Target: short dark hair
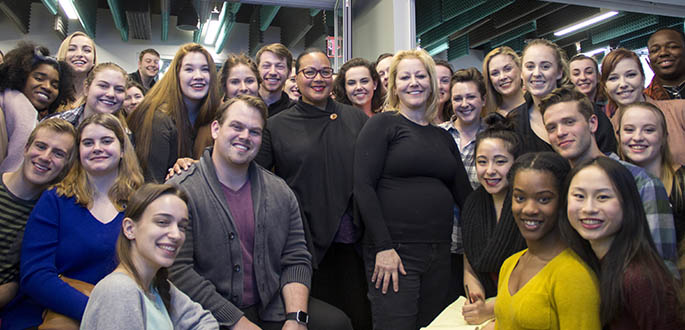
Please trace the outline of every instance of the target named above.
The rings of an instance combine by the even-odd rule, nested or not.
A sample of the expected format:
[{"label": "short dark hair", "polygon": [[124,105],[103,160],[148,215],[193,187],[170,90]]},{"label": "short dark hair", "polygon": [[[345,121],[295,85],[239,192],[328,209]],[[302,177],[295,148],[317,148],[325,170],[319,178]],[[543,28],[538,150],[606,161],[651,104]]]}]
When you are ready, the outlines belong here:
[{"label": "short dark hair", "polygon": [[486,88],[483,76],[478,69],[474,67],[463,69],[458,70],[452,75],[450,83],[450,94],[451,92],[451,88],[457,83],[462,82],[471,82],[475,83],[482,98],[485,98],[486,94]]},{"label": "short dark hair", "polygon": [[142,61],[143,58],[145,54],[150,54],[154,55],[159,58],[160,56],[160,55],[155,49],[149,48],[148,49],[144,49],[144,50],[140,52],[139,57],[139,62]]},{"label": "short dark hair", "polygon": [[266,51],[274,53],[278,57],[285,59],[288,70],[291,71],[292,69],[292,64],[293,58],[292,54],[288,48],[284,45],[280,43],[273,43],[264,46],[260,48],[257,52],[255,57],[257,65],[259,65],[261,61],[261,55]]},{"label": "short dark hair", "polygon": [[513,123],[509,118],[505,117],[495,111],[485,117],[484,122],[487,127],[476,135],[476,141],[474,151],[477,150],[482,141],[489,138],[495,139],[499,139],[505,142],[507,150],[515,159],[522,153],[521,140],[517,133],[515,132]]},{"label": "short dark hair", "polygon": [[663,27],[658,29],[653,33],[651,34],[649,39],[651,39],[652,36],[659,32],[664,31],[672,31],[678,34],[683,42],[684,46],[685,44],[685,34],[682,29],[678,29],[670,27]]},{"label": "short dark hair", "polygon": [[328,55],[322,50],[318,48],[315,48],[311,47],[313,48],[309,48],[305,49],[302,53],[300,53],[296,60],[296,67],[295,65],[296,74],[299,72],[301,59],[305,56],[309,54],[317,53],[321,53],[322,54],[328,59]]},{"label": "short dark hair", "polygon": [[378,65],[379,62],[386,58],[392,57],[395,56],[391,53],[383,53],[379,55],[374,63],[374,66]]},{"label": "short dark hair", "polygon": [[564,86],[555,89],[542,99],[540,103],[540,111],[543,116],[548,107],[552,106],[552,105],[564,102],[577,102],[578,106],[577,108],[586,120],[589,120],[594,113],[594,109],[593,105],[587,96],[573,87],[569,86]]},{"label": "short dark hair", "polygon": [[247,105],[257,109],[259,112],[264,124],[263,127],[265,129],[268,116],[268,109],[264,101],[260,98],[252,95],[242,94],[229,99],[224,103],[217,109],[216,116],[215,120],[219,122],[219,124],[223,124],[227,116],[228,110],[233,104],[240,101],[246,103]]}]

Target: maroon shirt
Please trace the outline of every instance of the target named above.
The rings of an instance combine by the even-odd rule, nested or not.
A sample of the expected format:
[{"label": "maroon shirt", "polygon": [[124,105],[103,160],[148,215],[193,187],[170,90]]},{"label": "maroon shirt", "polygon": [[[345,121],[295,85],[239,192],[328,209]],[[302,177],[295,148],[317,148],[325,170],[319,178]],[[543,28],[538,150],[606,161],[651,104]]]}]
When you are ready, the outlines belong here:
[{"label": "maroon shirt", "polygon": [[238,191],[234,191],[222,184],[222,188],[237,231],[237,236],[240,240],[242,256],[243,282],[243,296],[242,301],[239,307],[244,308],[257,304],[259,300],[256,284],[256,279],[253,266],[253,257],[255,230],[255,224],[253,204],[251,193],[251,185],[249,179]]}]

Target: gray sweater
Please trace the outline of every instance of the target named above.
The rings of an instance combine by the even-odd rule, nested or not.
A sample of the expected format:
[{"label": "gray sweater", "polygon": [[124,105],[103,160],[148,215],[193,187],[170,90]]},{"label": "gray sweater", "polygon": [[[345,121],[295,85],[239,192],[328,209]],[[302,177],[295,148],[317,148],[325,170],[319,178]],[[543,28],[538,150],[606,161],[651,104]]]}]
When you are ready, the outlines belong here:
[{"label": "gray sweater", "polygon": [[[145,293],[131,277],[123,273],[113,272],[97,283],[90,296],[81,322],[81,329],[113,330],[126,329],[146,329],[146,322],[145,317],[146,313],[144,300]],[[192,301],[189,297],[172,285],[170,287],[170,305],[172,310],[168,312],[175,330],[185,329],[210,330],[219,329],[218,323],[209,311],[204,310],[201,305]]]},{"label": "gray sweater", "polygon": [[[174,184],[187,193],[190,200],[188,204],[190,223],[186,231],[186,239],[170,271],[170,278],[180,289],[213,313],[221,326],[231,326],[244,315],[239,308],[242,302],[243,286],[242,258],[240,239],[211,158],[213,148],[207,148],[199,162],[179,176],[174,176],[168,183]],[[283,180],[252,161],[248,172],[252,194],[255,224],[253,259],[254,271],[260,302],[257,307],[261,319],[265,321],[283,321],[285,317],[285,307],[281,292],[282,287],[291,282],[297,282],[309,287],[312,273],[311,256],[306,246],[303,226],[297,200],[294,194]]]}]

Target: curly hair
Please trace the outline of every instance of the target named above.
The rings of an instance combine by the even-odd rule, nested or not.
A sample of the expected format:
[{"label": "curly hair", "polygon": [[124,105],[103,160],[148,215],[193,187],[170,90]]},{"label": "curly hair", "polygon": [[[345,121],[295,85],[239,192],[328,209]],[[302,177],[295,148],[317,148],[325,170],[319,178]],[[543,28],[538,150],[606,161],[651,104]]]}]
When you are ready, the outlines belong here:
[{"label": "curly hair", "polygon": [[[365,67],[367,68],[374,83],[378,86],[380,85],[380,77],[373,64],[367,60],[362,58],[353,58],[344,63],[340,70],[338,75],[334,81],[333,86],[333,93],[337,101],[344,104],[353,105],[347,96],[345,87],[346,77],[345,77],[348,70],[355,67]],[[383,103],[383,99],[380,92],[374,89],[371,104],[371,111],[375,113],[381,110]]]},{"label": "curly hair", "polygon": [[58,72],[59,78],[59,83],[58,94],[54,102],[46,108],[48,114],[53,113],[61,104],[66,104],[69,99],[73,97],[74,92],[72,78],[72,73],[70,68],[65,62],[57,60],[49,56],[50,52],[46,47],[37,45],[31,42],[21,41],[17,46],[6,54],[4,58],[4,62],[0,65],[0,91],[11,89],[23,91],[29,76],[32,72],[42,64],[46,64],[51,66]]}]

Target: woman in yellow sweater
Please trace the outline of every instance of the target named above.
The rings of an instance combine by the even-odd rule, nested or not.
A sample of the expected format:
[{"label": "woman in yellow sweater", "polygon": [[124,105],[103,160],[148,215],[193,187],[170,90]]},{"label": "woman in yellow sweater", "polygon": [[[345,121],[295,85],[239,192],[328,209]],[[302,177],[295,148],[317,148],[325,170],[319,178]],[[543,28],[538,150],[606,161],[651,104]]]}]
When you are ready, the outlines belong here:
[{"label": "woman in yellow sweater", "polygon": [[[586,330],[601,329],[599,313],[600,302],[598,280],[592,271],[561,239],[557,222],[563,183],[570,167],[565,159],[555,153],[548,152],[526,154],[517,159],[508,174],[512,189],[512,213],[519,229],[529,248],[510,256],[502,265],[498,285],[498,294],[495,305],[495,329],[582,329]],[[493,327],[491,322],[486,328]]]}]

